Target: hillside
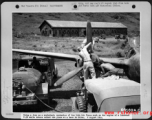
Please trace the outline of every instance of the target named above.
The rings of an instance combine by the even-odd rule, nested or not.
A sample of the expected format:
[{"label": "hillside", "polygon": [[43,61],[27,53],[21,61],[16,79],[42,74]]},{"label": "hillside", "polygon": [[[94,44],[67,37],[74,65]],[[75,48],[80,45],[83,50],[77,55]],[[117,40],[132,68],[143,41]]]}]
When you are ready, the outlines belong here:
[{"label": "hillside", "polygon": [[139,35],[140,28],[139,30],[140,24],[140,14],[138,13],[82,13],[84,14],[80,13],[14,13],[13,16],[13,37],[20,35],[24,36],[28,35],[37,34],[39,35],[40,34],[39,27],[42,22],[47,19],[48,20],[59,20],[76,21],[87,21],[87,20],[99,22],[120,22],[128,27],[128,35],[131,36]]}]

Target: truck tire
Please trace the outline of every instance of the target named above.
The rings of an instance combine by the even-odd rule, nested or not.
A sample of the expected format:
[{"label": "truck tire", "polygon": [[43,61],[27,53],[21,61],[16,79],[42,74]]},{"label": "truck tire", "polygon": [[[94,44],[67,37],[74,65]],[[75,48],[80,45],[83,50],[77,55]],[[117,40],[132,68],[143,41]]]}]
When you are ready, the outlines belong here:
[{"label": "truck tire", "polygon": [[79,112],[87,112],[87,101],[82,97],[84,96],[79,96],[76,98],[76,102]]}]

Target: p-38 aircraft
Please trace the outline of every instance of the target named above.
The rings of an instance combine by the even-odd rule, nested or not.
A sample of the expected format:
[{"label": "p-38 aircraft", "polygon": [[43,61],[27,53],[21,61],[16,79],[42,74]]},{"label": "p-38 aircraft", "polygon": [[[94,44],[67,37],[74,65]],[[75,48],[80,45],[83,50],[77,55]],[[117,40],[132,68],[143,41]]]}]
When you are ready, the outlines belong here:
[{"label": "p-38 aircraft", "polygon": [[[121,78],[117,80],[110,79],[112,80],[107,80],[106,77],[104,78],[89,79],[84,81],[85,90],[83,89],[77,92],[77,95],[73,101],[73,106],[77,112],[89,112],[88,105],[92,106],[91,112],[117,111],[121,111],[121,108],[140,109],[140,53],[134,49],[128,52],[127,58],[105,58],[99,57],[105,63],[110,63],[116,67],[124,69],[126,76],[130,79]],[[34,96],[38,96],[42,100],[47,99],[49,105],[49,100],[50,96],[49,91],[53,85],[58,86],[62,84],[83,70],[82,61],[81,57],[78,55],[65,54],[61,53],[47,52],[27,50],[17,49],[13,49],[12,51],[17,53],[38,56],[43,56],[47,58],[47,62],[45,65],[46,69],[42,73],[42,71],[30,66],[23,65],[24,67],[19,68],[17,72],[13,73],[13,106],[31,104],[37,104],[37,100]],[[77,62],[76,63],[76,69],[66,74],[56,81],[52,82],[53,79],[52,74],[56,75],[55,71],[55,65],[53,60],[54,58],[63,59]],[[91,23],[92,22],[88,21],[86,27],[86,34],[87,44],[91,42],[92,44],[92,32]],[[40,68],[42,65],[44,68],[44,64],[40,64]],[[45,75],[46,80],[43,80],[44,76]],[[90,51],[93,51],[90,46]],[[132,39],[138,39],[136,38],[129,38]]]}]

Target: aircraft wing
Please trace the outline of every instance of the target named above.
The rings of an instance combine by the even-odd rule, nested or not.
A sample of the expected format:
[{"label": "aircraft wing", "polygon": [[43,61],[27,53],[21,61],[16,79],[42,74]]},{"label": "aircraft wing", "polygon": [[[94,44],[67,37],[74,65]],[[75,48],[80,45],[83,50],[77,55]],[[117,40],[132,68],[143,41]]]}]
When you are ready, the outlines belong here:
[{"label": "aircraft wing", "polygon": [[100,56],[99,60],[100,59],[107,63],[118,64],[124,64],[124,62],[125,58],[101,58]]},{"label": "aircraft wing", "polygon": [[37,51],[28,50],[16,49],[12,49],[13,52],[21,53],[26,54],[35,55],[48,57],[52,57],[60,59],[64,59],[74,61],[76,61],[81,58],[77,55],[75,55],[60,53],[49,52]]}]

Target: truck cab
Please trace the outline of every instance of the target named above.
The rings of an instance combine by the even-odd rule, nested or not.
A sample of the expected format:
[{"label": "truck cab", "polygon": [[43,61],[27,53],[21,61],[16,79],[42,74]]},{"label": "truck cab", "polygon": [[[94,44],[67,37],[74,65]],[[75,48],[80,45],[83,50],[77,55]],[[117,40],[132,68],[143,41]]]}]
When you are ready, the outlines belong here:
[{"label": "truck cab", "polygon": [[95,100],[94,104],[96,104],[97,105],[96,112],[100,112],[111,111],[116,112],[126,110],[133,110],[140,111],[140,84],[134,81],[126,79],[121,78],[118,80],[113,79],[109,80],[101,78],[97,78],[99,79],[90,79],[85,81],[85,85],[87,89],[93,96]]}]

